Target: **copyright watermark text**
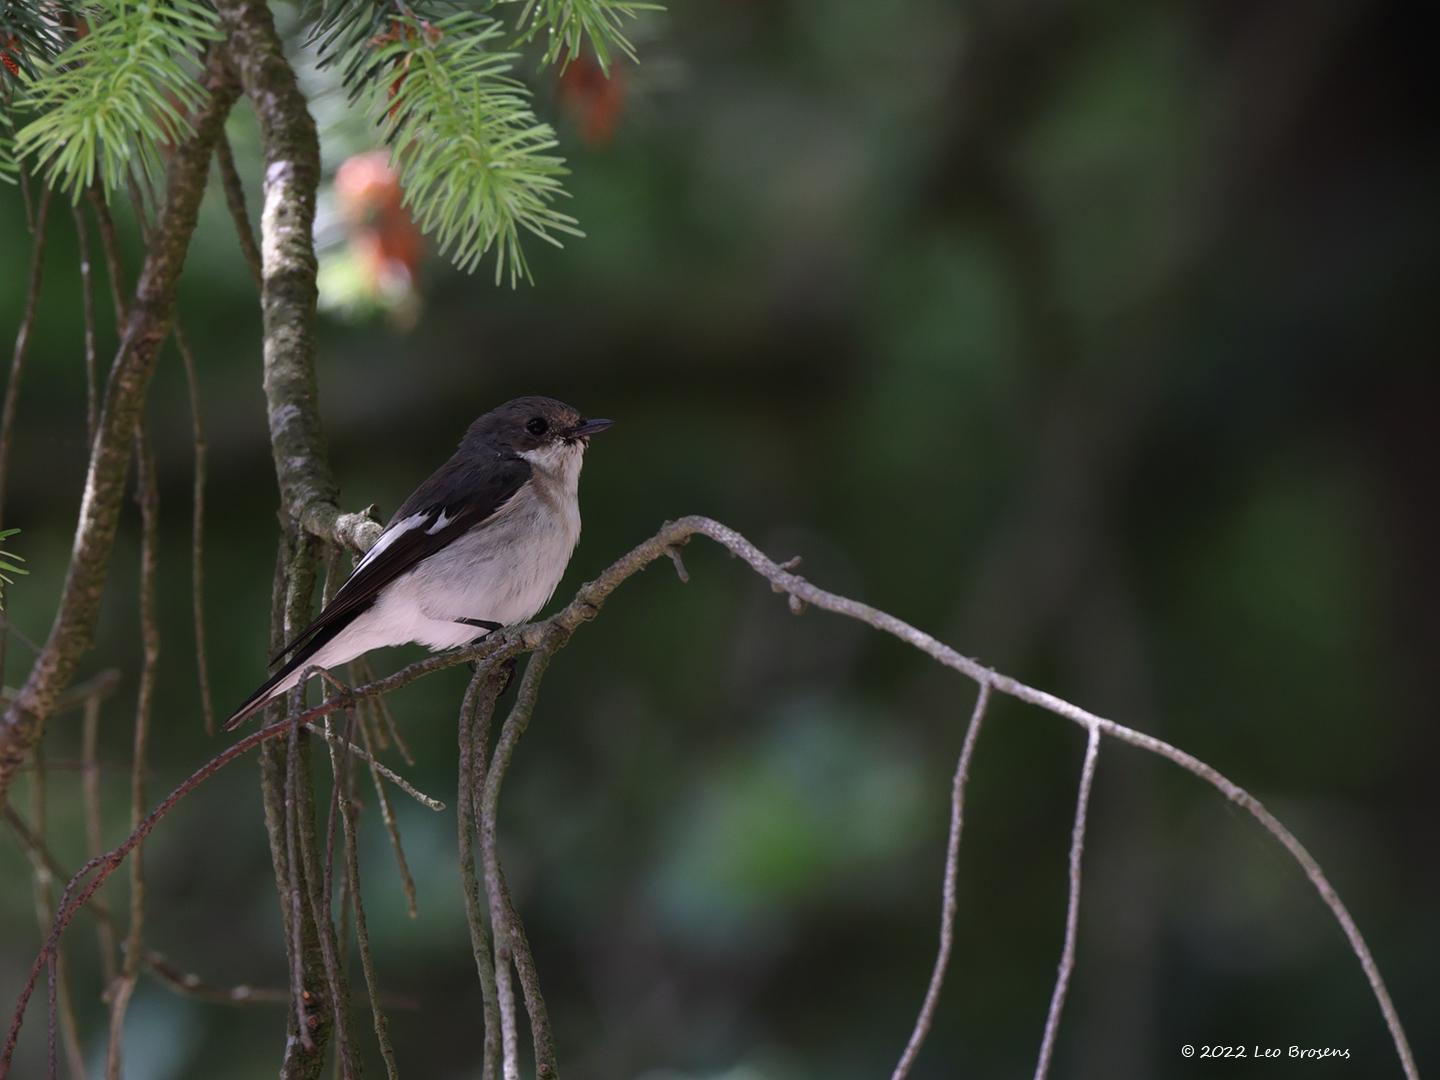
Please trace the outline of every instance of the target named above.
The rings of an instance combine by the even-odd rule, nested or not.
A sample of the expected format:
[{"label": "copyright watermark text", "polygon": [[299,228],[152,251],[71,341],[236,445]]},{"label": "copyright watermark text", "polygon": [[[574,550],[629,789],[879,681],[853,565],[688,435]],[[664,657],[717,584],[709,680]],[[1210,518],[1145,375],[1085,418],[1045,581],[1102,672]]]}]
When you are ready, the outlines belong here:
[{"label": "copyright watermark text", "polygon": [[1349,1048],[1326,1047],[1241,1045],[1200,1045],[1184,1044],[1180,1051],[1183,1058],[1244,1059],[1308,1059],[1317,1060],[1329,1058],[1350,1059]]}]

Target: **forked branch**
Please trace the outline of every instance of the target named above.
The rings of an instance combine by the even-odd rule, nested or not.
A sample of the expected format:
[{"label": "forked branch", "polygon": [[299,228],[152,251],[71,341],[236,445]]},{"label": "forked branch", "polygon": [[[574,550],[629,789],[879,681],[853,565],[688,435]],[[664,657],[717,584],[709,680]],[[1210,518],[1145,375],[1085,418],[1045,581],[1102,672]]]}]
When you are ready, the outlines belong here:
[{"label": "forked branch", "polygon": [[[989,669],[894,616],[863,603],[821,589],[767,557],[740,533],[706,517],[687,517],[669,523],[579,589],[574,599],[551,618],[494,634],[473,647],[420,661],[394,674],[357,687],[249,735],[205,765],[162,802],[121,846],[87,864],[67,885],[45,946],[35,961],[16,1009],[0,1063],[0,1080],[6,1075],[24,1013],[40,974],[76,911],[133,849],[183,797],[225,765],[264,742],[285,734],[292,723],[309,723],[369,697],[383,694],[435,671],[474,660],[480,673],[492,671],[503,661],[522,652],[537,652],[541,661],[567,643],[572,633],[595,618],[612,593],[624,582],[695,535],[704,536],[726,548],[793,601],[852,618],[899,639],[978,683],[982,692],[976,716],[987,692],[1005,694],[1077,723],[1090,735],[1072,845],[1071,912],[1078,901],[1078,871],[1087,802],[1099,736],[1108,736],[1168,760],[1205,781],[1250,814],[1289,851],[1344,931],[1373,991],[1407,1079],[1417,1080],[1419,1075],[1402,1024],[1371,953],[1349,913],[1310,853],[1256,798],[1205,763],[1170,744],[1100,716]],[[492,792],[497,799],[503,770],[533,708],[531,701],[518,718],[505,752],[499,745],[478,794],[471,785],[465,794],[488,803]],[[969,757],[963,750],[952,808],[951,853],[947,859],[947,887],[960,825],[959,809]],[[973,721],[966,738],[970,754],[979,723]],[[927,1013],[923,1007],[917,1030],[923,1039]],[[1073,953],[1073,936],[1067,916],[1067,948]],[[473,737],[461,743],[473,755]],[[908,1046],[902,1067],[915,1056]],[[1052,1005],[1052,1018],[1058,1023],[1058,1006]],[[481,694],[478,677],[471,695]],[[1062,965],[1062,975],[1068,981],[1069,965]],[[942,951],[948,938],[942,928]],[[952,907],[947,899],[945,922]]]}]

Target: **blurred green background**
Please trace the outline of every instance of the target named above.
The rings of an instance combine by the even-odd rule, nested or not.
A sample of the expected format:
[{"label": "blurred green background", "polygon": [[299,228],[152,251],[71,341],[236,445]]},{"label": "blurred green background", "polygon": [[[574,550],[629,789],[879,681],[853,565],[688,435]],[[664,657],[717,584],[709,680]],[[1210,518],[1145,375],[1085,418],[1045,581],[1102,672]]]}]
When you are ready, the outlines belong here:
[{"label": "blurred green background", "polygon": [[[620,423],[593,445],[582,488],[585,533],[560,598],[671,516],[704,512],[736,527],[822,585],[887,609],[1005,672],[1183,746],[1260,795],[1321,861],[1369,939],[1424,1067],[1440,1059],[1435,672],[1437,637],[1434,308],[1437,154],[1420,36],[1399,2],[738,0],[675,8],[639,27],[642,66],[622,68],[620,92],[536,83],[573,164],[573,208],[588,236],[557,253],[530,245],[537,285],[511,291],[428,258],[414,288],[359,302],[345,295],[359,240],[332,196],[321,233],[332,312],[321,319],[322,408],[346,505],[392,511],[480,412],[517,393],[546,392]],[[819,612],[796,619],[757,577],[697,540],[686,587],[663,565],[630,582],[557,659],[505,792],[505,852],[570,1076],[774,1080],[886,1076],[904,1044],[933,961],[949,786],[974,688],[893,641]],[[1057,1050],[1056,1077],[1395,1076],[1399,1067],[1359,965],[1300,871],[1250,819],[1168,763],[1107,743],[1095,783],[1075,979]],[[1069,831],[1084,735],[1063,720],[1000,700],[978,745],[961,859],[958,939],[935,1027],[915,1077],[1010,1077],[1032,1070],[1061,941]],[[263,674],[277,503],[260,389],[258,306],[216,187],[189,255],[180,312],[197,350],[210,449],[207,619],[218,708],[237,702]],[[286,976],[253,759],[207,783],[149,844],[148,942],[212,983],[283,986]],[[454,819],[396,800],[422,912],[410,921],[371,798],[363,828],[365,889],[384,987],[414,1005],[390,1013],[404,1076],[458,1078],[478,1069],[480,1002],[458,890]],[[21,408],[6,521],[32,573],[6,592],[16,630],[43,639],[68,557],[86,454],[75,235],[59,212]],[[148,408],[161,466],[163,651],[150,776],[152,802],[220,746],[201,731],[189,617],[190,422],[179,358],[166,353]],[[271,1076],[283,1045],[283,1008],[204,1006],[143,980],[129,1014],[127,1077]],[[102,725],[109,842],[125,834],[131,698],[138,665],[136,511],[127,514],[87,675],[114,665],[126,678]],[[453,804],[459,669],[395,695],[420,787]],[[0,841],[0,1001],[11,1002],[39,942],[23,857]],[[84,860],[74,713],[49,734],[51,841],[69,867]],[[1,188],[0,327],[18,324],[29,247],[17,192]],[[1182,1043],[1348,1048],[1349,1061],[1233,1063],[1181,1059]],[[93,1062],[103,1058],[103,1018],[89,922],[68,937]],[[364,139],[311,73],[331,171]],[[229,125],[253,200],[259,189],[254,122],[243,106]],[[22,1050],[25,1069],[41,1069],[44,1003],[34,1006]],[[22,681],[29,651],[11,635],[4,682]],[[102,359],[115,341],[101,292]],[[124,218],[133,279],[139,244]],[[384,671],[419,652],[379,655]]]}]

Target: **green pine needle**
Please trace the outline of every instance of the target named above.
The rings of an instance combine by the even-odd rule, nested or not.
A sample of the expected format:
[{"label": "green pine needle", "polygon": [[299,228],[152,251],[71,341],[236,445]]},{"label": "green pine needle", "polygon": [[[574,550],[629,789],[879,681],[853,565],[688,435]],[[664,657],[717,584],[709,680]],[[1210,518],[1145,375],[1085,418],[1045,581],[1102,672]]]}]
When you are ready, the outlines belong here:
[{"label": "green pine needle", "polygon": [[[16,562],[25,562],[22,557],[6,551],[0,550],[0,611],[3,611],[3,585],[13,584],[13,580],[8,574],[26,575],[29,571],[17,565]],[[0,530],[0,541],[3,541],[21,532],[18,528]]]},{"label": "green pine needle", "polygon": [[221,38],[214,12],[201,0],[95,0],[82,6],[90,33],[72,42],[52,59],[36,62],[36,74],[24,74],[21,104],[40,114],[14,136],[18,156],[34,160],[48,181],[75,197],[97,180],[109,191],[123,186],[132,170],[143,174],[157,171],[162,148],[193,133],[188,116],[204,104],[206,92],[194,75],[205,44]]},{"label": "green pine needle", "polygon": [[[496,283],[508,275],[512,286],[530,275],[521,242],[521,231],[560,247],[559,235],[582,236],[574,219],[551,204],[565,193],[559,179],[568,173],[563,158],[550,152],[557,144],[553,128],[535,118],[525,86],[510,75],[515,54],[488,50],[506,31],[499,21],[470,12],[460,12],[431,23],[409,15],[391,17],[383,45],[371,38],[353,48],[372,49],[381,73],[361,88],[391,150],[408,206],[418,223],[463,270],[473,270],[492,247],[496,253]],[[343,59],[347,69],[365,67],[352,56]]]},{"label": "green pine needle", "polygon": [[612,52],[618,52],[633,62],[637,59],[634,47],[624,33],[623,25],[643,11],[664,10],[661,4],[626,0],[527,0],[518,21],[524,41],[531,41],[543,34],[547,42],[543,58],[546,65],[559,61],[563,67],[577,56],[588,42],[603,71],[608,74]]}]

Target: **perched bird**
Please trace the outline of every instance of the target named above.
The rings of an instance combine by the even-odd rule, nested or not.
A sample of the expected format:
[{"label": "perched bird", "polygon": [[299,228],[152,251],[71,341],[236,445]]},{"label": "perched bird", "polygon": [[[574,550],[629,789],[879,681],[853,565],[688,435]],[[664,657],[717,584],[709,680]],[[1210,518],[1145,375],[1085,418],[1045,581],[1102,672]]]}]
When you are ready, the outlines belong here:
[{"label": "perched bird", "polygon": [[272,659],[272,664],[290,656],[231,716],[224,726],[229,731],[272,698],[292,688],[309,667],[331,669],[376,648],[415,642],[437,651],[469,644],[495,629],[528,620],[549,600],[563,575],[579,538],[578,480],[590,436],[611,427],[611,419],[585,419],[574,408],[545,396],[517,397],[482,416],[470,426],[453,456],[403,502],[375,543],[322,612]]}]

